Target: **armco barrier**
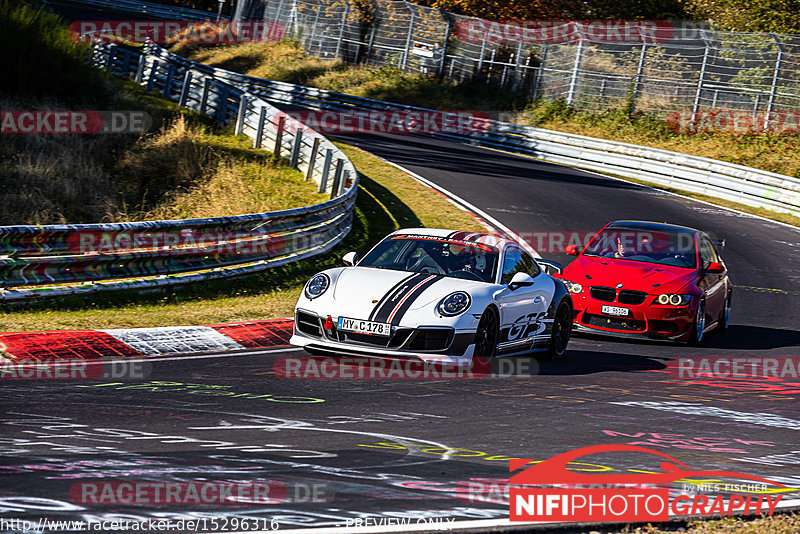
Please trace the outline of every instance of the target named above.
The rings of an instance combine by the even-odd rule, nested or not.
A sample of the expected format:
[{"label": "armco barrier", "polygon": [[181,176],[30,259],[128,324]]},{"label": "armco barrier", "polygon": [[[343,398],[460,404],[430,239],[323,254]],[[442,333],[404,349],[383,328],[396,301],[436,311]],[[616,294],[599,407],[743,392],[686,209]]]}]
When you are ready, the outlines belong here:
[{"label": "armco barrier", "polygon": [[319,193],[329,193],[330,200],[314,206],[278,211],[226,217],[105,224],[96,224],[0,227],[0,299],[5,301],[115,289],[144,289],[252,273],[325,252],[341,241],[350,230],[358,183],[357,171],[350,160],[334,145],[319,133],[292,119],[279,119],[279,110],[259,97],[182,62],[138,52],[112,44],[96,44],[93,53],[94,64],[118,75],[134,75],[137,81],[186,107],[214,117],[221,123],[235,122],[236,133],[249,135],[254,141],[254,147],[269,147],[275,155],[286,158],[309,179],[317,182]]},{"label": "armco barrier", "polygon": [[137,14],[150,17],[163,19],[193,21],[202,21],[216,18],[216,14],[209,12],[176,6],[161,4],[141,2],[136,0],[80,0],[81,5]]},{"label": "armco barrier", "polygon": [[[676,188],[800,217],[800,179],[721,161],[669,151],[535,128],[497,121],[488,121],[486,129],[480,133],[464,134],[433,134],[434,136],[482,146],[526,154],[547,161],[589,169],[647,181],[658,185]],[[432,111],[341,94],[334,92],[249,77],[227,71],[205,67],[170,54],[161,48],[153,52],[163,59],[181,62],[185,65],[219,77],[240,88],[270,101],[308,109],[323,110]],[[134,0],[92,0],[112,6],[141,3]],[[287,3],[286,10],[294,9]]]},{"label": "armco barrier", "polygon": [[[470,132],[446,133],[429,133],[436,137],[528,155],[550,162],[584,168],[648,181],[655,184],[689,191],[800,217],[800,179],[718,160],[636,145],[605,140],[485,119],[482,125]],[[197,64],[154,46],[151,53],[154,58],[196,68],[207,74],[267,100],[290,107],[318,110],[347,111],[371,111],[434,112],[426,109],[395,104],[324,90],[261,79]]]}]

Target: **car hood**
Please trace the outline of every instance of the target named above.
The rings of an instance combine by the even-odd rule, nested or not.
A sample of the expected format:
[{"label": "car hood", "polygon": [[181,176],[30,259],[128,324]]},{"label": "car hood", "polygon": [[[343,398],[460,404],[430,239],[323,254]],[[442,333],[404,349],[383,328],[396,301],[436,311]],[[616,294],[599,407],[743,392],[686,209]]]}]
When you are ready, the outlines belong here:
[{"label": "car hood", "polygon": [[641,291],[651,294],[674,292],[679,291],[695,278],[697,271],[693,269],[688,269],[658,264],[619,259],[581,256],[569,264],[561,277],[585,286],[598,286],[615,287],[619,284],[623,284],[624,289]]},{"label": "car hood", "polygon": [[472,294],[477,289],[491,289],[492,284],[436,275],[423,275],[414,280],[410,277],[420,273],[365,267],[348,267],[340,272],[333,291],[333,298],[336,303],[336,310],[339,315],[356,318],[369,318],[374,310],[392,293],[396,303],[413,290],[416,284],[426,279],[416,295],[408,295],[414,300],[408,303],[408,311],[434,305],[443,297],[455,291],[462,290]]}]

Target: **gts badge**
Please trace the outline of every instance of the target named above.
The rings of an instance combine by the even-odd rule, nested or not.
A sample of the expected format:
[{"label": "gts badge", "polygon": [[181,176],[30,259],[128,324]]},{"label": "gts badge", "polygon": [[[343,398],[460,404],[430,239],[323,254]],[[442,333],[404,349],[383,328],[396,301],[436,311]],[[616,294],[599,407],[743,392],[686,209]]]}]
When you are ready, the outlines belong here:
[{"label": "gts badge", "polygon": [[514,321],[508,332],[508,341],[513,341],[530,337],[538,334],[545,330],[545,324],[542,322],[547,312],[539,312],[521,316]]}]

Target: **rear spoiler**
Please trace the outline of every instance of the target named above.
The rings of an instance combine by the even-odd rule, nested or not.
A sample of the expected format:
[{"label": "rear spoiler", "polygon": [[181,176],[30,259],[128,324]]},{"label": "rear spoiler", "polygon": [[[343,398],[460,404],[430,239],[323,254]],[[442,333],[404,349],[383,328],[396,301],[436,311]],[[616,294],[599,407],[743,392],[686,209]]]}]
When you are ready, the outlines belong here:
[{"label": "rear spoiler", "polygon": [[712,244],[717,247],[722,248],[724,248],[726,243],[726,240],[724,239],[720,239],[718,240],[711,240]]}]

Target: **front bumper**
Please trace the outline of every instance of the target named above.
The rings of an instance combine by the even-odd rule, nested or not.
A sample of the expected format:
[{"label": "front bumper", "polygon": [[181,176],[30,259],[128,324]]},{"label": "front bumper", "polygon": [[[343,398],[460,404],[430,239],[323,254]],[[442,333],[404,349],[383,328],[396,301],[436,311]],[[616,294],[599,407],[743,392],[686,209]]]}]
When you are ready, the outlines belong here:
[{"label": "front bumper", "polygon": [[[683,307],[657,306],[649,304],[651,297],[647,298],[644,303],[636,305],[622,304],[617,302],[596,300],[587,295],[580,299],[574,299],[576,307],[575,309],[574,326],[576,332],[644,339],[655,339],[685,341],[690,335],[694,321],[698,303],[693,298],[688,305]],[[611,306],[628,308],[629,316],[615,316],[602,312],[602,306]]]},{"label": "front bumper", "polygon": [[311,311],[299,309],[295,313],[294,331],[289,344],[317,351],[335,354],[380,355],[398,357],[411,357],[429,361],[452,363],[464,359],[471,360],[474,349],[475,330],[465,331],[443,326],[393,327],[391,336],[386,337],[338,331],[334,323],[329,329],[324,328],[325,318]]}]

